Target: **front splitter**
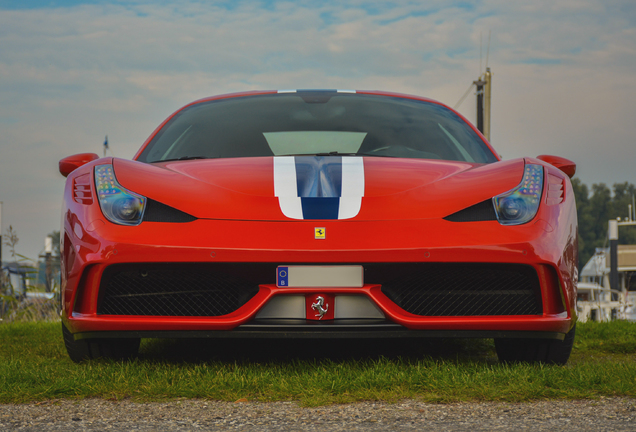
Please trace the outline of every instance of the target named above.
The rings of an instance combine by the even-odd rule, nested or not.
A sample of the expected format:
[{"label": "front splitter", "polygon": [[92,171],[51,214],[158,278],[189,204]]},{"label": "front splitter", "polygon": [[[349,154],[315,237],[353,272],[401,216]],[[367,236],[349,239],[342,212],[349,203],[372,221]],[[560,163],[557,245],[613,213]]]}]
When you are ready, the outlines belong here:
[{"label": "front splitter", "polygon": [[406,338],[519,338],[564,340],[564,334],[556,332],[486,330],[410,330],[398,324],[388,322],[384,320],[333,320],[326,322],[318,322],[310,320],[254,320],[231,330],[164,330],[84,332],[74,334],[75,340],[86,339],[128,338],[209,339],[219,338],[254,339],[379,339]]}]

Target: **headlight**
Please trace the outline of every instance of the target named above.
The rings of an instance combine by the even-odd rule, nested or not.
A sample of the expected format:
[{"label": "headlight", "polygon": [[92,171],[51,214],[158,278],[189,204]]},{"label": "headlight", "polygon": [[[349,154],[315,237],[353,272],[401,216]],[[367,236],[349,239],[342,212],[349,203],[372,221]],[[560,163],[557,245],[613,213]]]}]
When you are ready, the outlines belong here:
[{"label": "headlight", "polygon": [[522,181],[516,188],[493,198],[493,202],[499,223],[506,225],[517,225],[526,223],[533,219],[539,208],[542,194],[543,184],[543,166],[534,164],[526,164]]},{"label": "headlight", "polygon": [[100,205],[103,215],[110,221],[117,224],[133,226],[139,225],[142,220],[145,208],[146,198],[133,192],[129,191],[124,188],[117,182],[112,165],[109,164],[105,165],[97,165],[95,168],[95,182]]}]

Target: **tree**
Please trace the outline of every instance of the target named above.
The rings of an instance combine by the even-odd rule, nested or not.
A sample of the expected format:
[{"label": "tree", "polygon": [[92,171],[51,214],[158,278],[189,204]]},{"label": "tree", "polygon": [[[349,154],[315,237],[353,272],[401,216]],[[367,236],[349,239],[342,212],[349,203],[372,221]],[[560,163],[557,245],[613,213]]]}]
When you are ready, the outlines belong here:
[{"label": "tree", "polygon": [[[628,205],[632,203],[632,196],[636,196],[636,187],[628,182],[622,183],[614,183],[613,192],[603,183],[593,184],[590,197],[590,189],[577,178],[573,178],[572,184],[577,206],[577,211],[579,226],[579,267],[583,267],[595,252],[596,248],[606,247],[608,242],[608,221],[618,217],[625,218],[628,213]],[[619,234],[619,244],[636,244],[636,227],[621,227]]]},{"label": "tree", "polygon": [[4,243],[9,249],[12,257],[15,262],[16,260],[16,245],[18,244],[19,240],[17,233],[12,227],[12,224],[7,230],[6,239],[5,237]]},{"label": "tree", "polygon": [[[622,219],[627,219],[630,215],[628,214],[629,210],[629,205],[633,203],[633,199],[636,195],[636,187],[632,184],[626,182],[624,183],[617,183],[613,185],[614,193],[614,197],[612,203],[612,218],[620,217]],[[619,228],[619,244],[636,244],[636,226],[624,226]]]},{"label": "tree", "polygon": [[579,178],[573,178],[572,183],[577,209],[579,232],[579,262],[580,267],[586,263],[589,258],[594,254],[595,248],[594,225],[594,221],[589,211],[589,191],[587,185],[583,184]]},{"label": "tree", "polygon": [[[17,263],[16,252],[16,246],[19,242],[19,238],[16,231],[12,228],[12,224],[6,231],[6,235],[4,239],[4,244],[9,248],[13,261]],[[9,291],[10,298],[12,298],[15,294],[15,290],[13,286],[9,277],[5,278],[3,272],[3,279],[1,284],[3,289],[2,293],[2,310],[3,314],[6,307],[6,301],[9,300],[5,295],[4,288],[7,287]],[[19,263],[18,266],[19,269]]]}]

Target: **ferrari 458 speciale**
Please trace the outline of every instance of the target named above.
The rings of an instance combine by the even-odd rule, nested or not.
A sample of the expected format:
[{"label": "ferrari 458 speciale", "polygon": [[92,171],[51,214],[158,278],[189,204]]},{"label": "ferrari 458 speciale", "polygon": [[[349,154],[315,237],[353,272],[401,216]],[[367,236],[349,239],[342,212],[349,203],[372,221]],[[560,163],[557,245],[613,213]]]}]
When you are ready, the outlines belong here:
[{"label": "ferrari 458 speciale", "polygon": [[204,98],[179,109],[157,128],[130,161],[88,153],[66,157],[58,166],[66,177],[62,227],[62,330],[68,353],[75,362],[100,356],[124,358],[137,354],[141,338],[218,337],[249,338],[393,338],[468,337],[493,338],[501,361],[535,361],[564,364],[570,355],[576,329],[577,225],[575,202],[570,179],[576,168],[573,162],[553,155],[502,160],[483,135],[460,114],[440,103],[420,97],[374,91],[292,90],[251,92]]}]

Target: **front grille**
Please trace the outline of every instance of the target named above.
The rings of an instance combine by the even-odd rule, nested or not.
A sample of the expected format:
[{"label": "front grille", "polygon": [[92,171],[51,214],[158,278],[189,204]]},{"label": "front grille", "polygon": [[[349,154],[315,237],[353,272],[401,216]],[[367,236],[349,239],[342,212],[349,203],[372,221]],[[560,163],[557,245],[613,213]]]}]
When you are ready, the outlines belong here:
[{"label": "front grille", "polygon": [[[123,264],[110,266],[104,273],[101,283],[98,304],[98,314],[156,316],[220,316],[234,312],[250,300],[258,291],[258,285],[261,278],[260,273],[271,273],[262,271],[259,264],[252,265],[252,272],[245,270],[245,265],[221,264],[163,264],[159,265]],[[272,269],[270,280],[276,276]]]},{"label": "front grille", "polygon": [[[542,315],[541,289],[536,272],[532,266],[512,264],[435,263],[356,263],[364,265],[364,284],[380,284],[382,291],[389,299],[408,312],[420,316],[482,316],[505,315]],[[98,302],[98,314],[154,316],[219,316],[232,313],[249,301],[258,291],[258,284],[276,284],[276,263],[225,263],[213,264],[167,263],[163,264],[122,264],[110,266],[102,277]],[[316,263],[316,265],[337,265],[345,263]]]},{"label": "front grille", "polygon": [[[410,313],[422,316],[482,316],[505,315],[542,315],[542,306],[540,286],[536,272],[531,266],[508,264],[406,264],[389,265],[381,266],[371,266],[375,272],[383,271],[384,275],[379,277],[382,281],[382,292],[400,307]],[[365,274],[365,283],[371,283],[369,270]]]}]

